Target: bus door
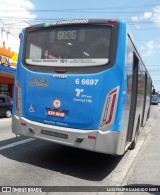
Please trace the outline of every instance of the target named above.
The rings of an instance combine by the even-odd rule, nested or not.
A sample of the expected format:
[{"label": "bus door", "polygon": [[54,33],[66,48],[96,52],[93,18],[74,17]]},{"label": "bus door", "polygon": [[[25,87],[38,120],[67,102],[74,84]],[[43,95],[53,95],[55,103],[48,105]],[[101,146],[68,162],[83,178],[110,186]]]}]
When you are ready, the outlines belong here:
[{"label": "bus door", "polygon": [[131,142],[132,141],[132,137],[134,132],[134,127],[135,117],[136,111],[137,99],[138,83],[138,68],[139,60],[136,54],[134,52],[133,58],[134,56],[133,62],[133,66],[132,83],[132,90],[131,101],[129,115],[128,131],[127,136],[127,142]]}]

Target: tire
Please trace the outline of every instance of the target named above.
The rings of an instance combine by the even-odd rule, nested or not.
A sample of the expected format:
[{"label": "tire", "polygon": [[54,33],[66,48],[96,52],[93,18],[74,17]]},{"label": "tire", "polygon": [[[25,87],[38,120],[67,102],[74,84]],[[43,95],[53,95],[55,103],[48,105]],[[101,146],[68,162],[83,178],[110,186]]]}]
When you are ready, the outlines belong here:
[{"label": "tire", "polygon": [[10,118],[12,115],[11,110],[6,110],[5,114],[6,118]]},{"label": "tire", "polygon": [[129,147],[130,150],[136,149],[135,148],[137,141],[138,135],[138,131],[136,130],[134,139],[130,146]]},{"label": "tire", "polygon": [[147,121],[149,119],[150,115],[150,106],[147,114]]},{"label": "tire", "polygon": [[130,150],[136,149],[135,148],[136,145],[139,132],[139,121],[141,120],[138,120],[138,121],[135,134],[134,139],[129,147]]}]

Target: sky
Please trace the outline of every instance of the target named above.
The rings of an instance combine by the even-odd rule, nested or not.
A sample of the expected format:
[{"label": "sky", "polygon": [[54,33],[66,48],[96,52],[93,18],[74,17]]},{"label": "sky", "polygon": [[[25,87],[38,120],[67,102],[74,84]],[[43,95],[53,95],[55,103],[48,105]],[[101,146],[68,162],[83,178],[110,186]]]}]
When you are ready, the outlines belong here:
[{"label": "sky", "polygon": [[44,22],[65,19],[81,19],[85,18],[89,19],[96,18],[117,19],[121,19],[126,21],[129,29],[133,36],[137,47],[148,70],[152,78],[153,84],[156,90],[156,91],[160,91],[160,0],[133,0],[135,1],[127,0],[78,0],[80,1],[72,0],[27,0],[0,0],[0,29],[5,24],[9,24],[21,21],[28,21],[31,25]]}]

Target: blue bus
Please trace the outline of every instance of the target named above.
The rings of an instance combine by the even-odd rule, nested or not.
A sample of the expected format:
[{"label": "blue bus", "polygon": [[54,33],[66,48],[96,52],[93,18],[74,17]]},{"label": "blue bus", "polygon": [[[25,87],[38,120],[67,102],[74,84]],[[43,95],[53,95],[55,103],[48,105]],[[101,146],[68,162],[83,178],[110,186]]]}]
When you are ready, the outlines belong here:
[{"label": "blue bus", "polygon": [[137,137],[141,127],[143,127],[149,116],[150,108],[150,101],[152,81],[147,70],[130,34],[129,35],[125,21],[101,19],[78,19],[76,20],[67,20],[57,21],[35,25],[25,28],[20,35],[20,46],[17,72],[15,77],[14,100],[12,123],[12,131],[16,134],[50,141],[56,143],[97,152],[114,155],[122,155],[128,148],[133,149],[136,144]]}]

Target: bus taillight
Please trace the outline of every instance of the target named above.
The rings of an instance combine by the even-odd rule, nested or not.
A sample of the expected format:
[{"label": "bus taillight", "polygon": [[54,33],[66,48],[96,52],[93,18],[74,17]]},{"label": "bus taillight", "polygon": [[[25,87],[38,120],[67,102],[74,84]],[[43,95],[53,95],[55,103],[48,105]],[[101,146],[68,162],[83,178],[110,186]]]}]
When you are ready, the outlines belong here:
[{"label": "bus taillight", "polygon": [[106,124],[109,124],[111,122],[113,114],[115,104],[116,98],[116,94],[114,94],[112,100],[111,107],[108,120],[107,119]]},{"label": "bus taillight", "polygon": [[20,115],[21,111],[21,87],[19,83],[17,81],[16,86],[16,107],[17,115],[19,113]]},{"label": "bus taillight", "polygon": [[115,88],[109,92],[107,96],[105,105],[103,113],[103,118],[102,118],[100,127],[106,126],[110,127],[113,123],[115,118],[116,113],[116,109],[118,100],[119,91],[119,87],[117,87]]},{"label": "bus taillight", "polygon": [[115,19],[114,19],[109,19],[108,22],[111,23],[115,23],[119,21]]}]

